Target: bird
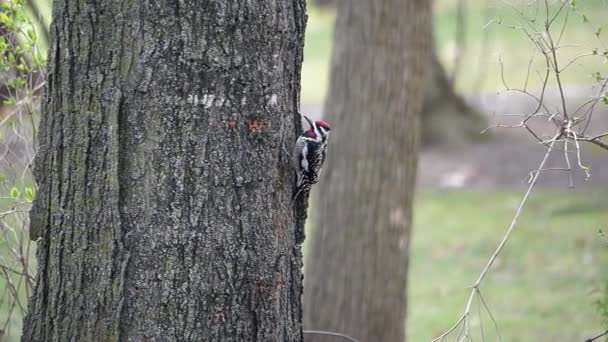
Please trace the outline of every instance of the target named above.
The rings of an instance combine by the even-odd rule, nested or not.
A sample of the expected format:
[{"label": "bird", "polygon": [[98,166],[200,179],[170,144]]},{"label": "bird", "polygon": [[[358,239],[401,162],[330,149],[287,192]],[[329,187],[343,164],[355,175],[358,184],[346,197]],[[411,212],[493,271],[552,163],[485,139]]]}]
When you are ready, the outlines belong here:
[{"label": "bird", "polygon": [[302,193],[309,192],[313,184],[318,182],[327,153],[327,148],[331,125],[324,121],[313,121],[306,116],[302,115],[310,125],[309,129],[304,132],[297,138],[294,149],[293,158],[293,162],[297,177],[296,186],[293,197],[294,202]]}]

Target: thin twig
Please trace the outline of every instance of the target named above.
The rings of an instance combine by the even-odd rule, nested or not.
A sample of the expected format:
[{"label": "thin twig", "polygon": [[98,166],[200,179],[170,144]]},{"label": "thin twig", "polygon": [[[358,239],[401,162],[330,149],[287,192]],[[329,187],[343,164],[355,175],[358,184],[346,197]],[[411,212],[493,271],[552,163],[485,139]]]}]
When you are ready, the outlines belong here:
[{"label": "thin twig", "polygon": [[549,39],[551,55],[552,55],[552,62],[554,69],[554,77],[555,75],[557,85],[559,90],[563,113],[562,114],[565,120],[569,120],[564,92],[560,74],[560,69],[558,65],[558,60],[556,52],[554,43],[550,32],[548,26],[545,33]]},{"label": "thin twig", "polygon": [[477,296],[478,316],[479,316],[480,328],[482,340],[484,342],[486,341],[485,334],[485,332],[483,324],[483,315],[481,309],[481,303],[480,296]]},{"label": "thin twig", "polygon": [[494,317],[491,311],[482,294],[481,291],[478,291],[478,296],[491,319],[494,325],[495,330],[498,337],[498,340],[502,342],[502,337],[501,337],[497,321]]},{"label": "thin twig", "polygon": [[303,332],[304,334],[317,335],[323,335],[328,336],[339,337],[348,340],[352,342],[359,342],[358,340],[347,335],[333,332],[317,330],[304,330]]},{"label": "thin twig", "polygon": [[607,336],[608,336],[608,330],[603,333],[592,338],[590,338],[584,341],[585,342],[592,342],[602,337]]},{"label": "thin twig", "polygon": [[605,143],[599,140],[588,140],[586,139],[582,140],[578,139],[581,141],[583,141],[591,143],[596,145],[604,149],[608,150],[608,144]]},{"label": "thin twig", "polygon": [[581,134],[585,134],[585,133],[589,127],[595,108],[597,104],[604,94],[605,89],[608,87],[608,77],[604,79],[604,80],[601,84],[600,88],[595,99],[595,100],[591,106],[583,116],[582,118],[586,118],[586,122],[584,127],[581,131]]},{"label": "thin twig", "polygon": [[[508,229],[500,243],[492,255],[473,286],[466,305],[464,312],[456,324],[447,331],[438,337],[432,340],[434,342],[440,341],[458,327],[462,323],[464,323],[464,327],[467,327],[472,303],[475,296],[478,292],[481,284],[499,255],[508,241],[520,217],[524,207],[538,180],[540,172],[536,172],[534,175],[532,180],[529,185],[527,190],[520,203]],[[544,167],[554,147],[554,146],[561,134],[558,130],[550,141],[548,148],[537,170],[542,170]]]},{"label": "thin twig", "polygon": [[21,272],[10,267],[0,264],[0,268],[6,271],[13,273],[17,275],[26,277],[29,279],[33,280],[33,277],[32,277],[28,274],[25,272]]},{"label": "thin twig", "polygon": [[541,172],[552,171],[571,171],[571,169],[569,168],[544,168],[546,169],[535,170],[531,171],[522,182],[525,181],[529,184],[532,180],[535,173]]},{"label": "thin twig", "polygon": [[569,181],[569,187],[574,189],[573,174],[568,149],[568,145],[569,141],[568,140],[564,140],[564,156],[567,166]]}]

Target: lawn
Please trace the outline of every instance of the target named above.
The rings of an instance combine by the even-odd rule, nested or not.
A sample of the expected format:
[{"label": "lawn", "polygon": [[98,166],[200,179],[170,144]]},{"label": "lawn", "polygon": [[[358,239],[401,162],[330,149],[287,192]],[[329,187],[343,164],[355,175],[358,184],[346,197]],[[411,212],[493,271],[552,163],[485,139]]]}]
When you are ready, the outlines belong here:
[{"label": "lawn", "polygon": [[[526,79],[528,63],[533,59],[528,85],[532,87],[541,87],[541,82],[537,72],[544,72],[543,57],[535,49],[533,45],[522,31],[507,26],[519,24],[516,12],[501,1],[468,0],[466,14],[466,32],[460,72],[455,76],[458,89],[464,92],[495,91],[504,88],[500,70],[499,55],[503,59],[505,79],[510,87],[523,87]],[[309,5],[309,18],[307,26],[305,52],[302,82],[302,98],[304,103],[319,103],[323,101],[327,88],[335,12],[331,9],[320,9]],[[563,66],[576,57],[598,48],[599,54],[603,53],[608,45],[607,32],[596,37],[595,33],[601,28],[606,31],[605,19],[608,15],[608,1],[604,0],[577,1],[577,11],[570,14],[568,20],[568,26],[561,41],[563,48],[558,50],[558,58]],[[450,71],[458,49],[455,36],[457,11],[455,0],[435,1],[434,16],[434,27],[439,56]],[[598,56],[581,58],[567,68],[561,76],[565,83],[574,84],[589,84],[592,80],[591,73],[606,71],[606,58]],[[562,21],[557,19],[552,34],[557,37],[560,33]],[[527,9],[527,14],[533,18],[534,9]],[[520,0],[511,2],[515,4],[524,2]],[[490,4],[489,8],[484,7],[485,2]]]},{"label": "lawn", "polygon": [[[608,262],[608,240],[598,235],[598,229],[608,229],[608,204],[605,193],[592,193],[543,192],[533,196],[525,210],[520,223],[481,289],[482,293],[498,323],[502,341],[582,341],[601,331],[601,318],[593,304],[595,293],[608,279],[605,269]],[[461,315],[470,291],[467,287],[473,284],[508,227],[521,195],[512,193],[429,193],[418,196],[415,212],[415,226],[410,267],[408,333],[409,341],[428,341],[451,326]],[[491,319],[486,315],[479,319],[477,302],[474,301],[472,323],[475,334],[473,340],[482,340],[480,335],[482,323],[487,341],[498,341]]]}]

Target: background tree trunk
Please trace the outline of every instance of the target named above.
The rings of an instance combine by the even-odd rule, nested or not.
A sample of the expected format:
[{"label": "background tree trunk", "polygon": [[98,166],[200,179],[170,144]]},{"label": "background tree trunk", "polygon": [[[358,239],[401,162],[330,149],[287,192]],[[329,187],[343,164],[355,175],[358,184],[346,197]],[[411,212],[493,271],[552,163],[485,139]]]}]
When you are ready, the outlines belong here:
[{"label": "background tree trunk", "polygon": [[236,2],[215,0],[145,1],[98,0],[93,2],[55,1],[48,81],[39,137],[40,151],[34,164],[39,191],[31,213],[33,239],[38,239],[38,277],[25,322],[23,341],[301,341],[301,249],[295,242],[295,221],[291,203],[294,179],[291,163],[282,146],[290,148],[301,126],[298,108],[305,16],[305,0]]},{"label": "background tree trunk", "polygon": [[334,6],[336,2],[336,0],[313,0],[313,3],[315,6],[326,7]]},{"label": "background tree trunk", "polygon": [[469,105],[461,95],[457,93],[444,68],[440,62],[433,43],[429,60],[426,86],[424,93],[424,103],[422,113],[422,132],[421,136],[423,144],[442,143],[459,143],[481,138],[480,132],[487,127],[485,118],[477,111]]},{"label": "background tree trunk", "polygon": [[357,1],[341,0],[338,5],[331,74],[331,84],[325,110],[327,121],[334,125],[330,139],[326,171],[318,185],[314,227],[310,259],[307,263],[305,302],[305,327],[346,333],[362,341],[403,342],[405,334],[406,298],[406,281],[410,235],[411,211],[417,160],[417,118],[422,106],[426,66],[431,35],[430,3],[425,0],[406,0]]},{"label": "background tree trunk", "polygon": [[[427,71],[428,79],[425,89],[421,123],[421,141],[423,145],[436,144],[447,144],[462,143],[481,138],[480,132],[487,127],[487,120],[474,108],[468,104],[462,96],[455,89],[453,80],[451,80],[440,61],[436,52],[436,41],[432,45],[432,50],[426,66],[429,70]],[[459,43],[460,48],[464,49],[462,42],[466,37],[464,30],[466,15],[466,3],[459,1],[456,33],[455,38]],[[322,7],[334,7],[338,0],[313,0],[314,5]],[[461,61],[457,58],[454,73],[461,71]]]}]

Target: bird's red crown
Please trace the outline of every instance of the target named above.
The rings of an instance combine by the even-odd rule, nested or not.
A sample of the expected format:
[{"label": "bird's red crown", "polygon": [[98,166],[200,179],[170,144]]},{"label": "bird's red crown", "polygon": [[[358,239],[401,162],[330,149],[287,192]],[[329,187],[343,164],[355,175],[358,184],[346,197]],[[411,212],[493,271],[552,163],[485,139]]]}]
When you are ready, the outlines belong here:
[{"label": "bird's red crown", "polygon": [[331,128],[331,127],[327,122],[321,121],[316,121],[315,123],[316,125],[324,128],[330,130]]}]

